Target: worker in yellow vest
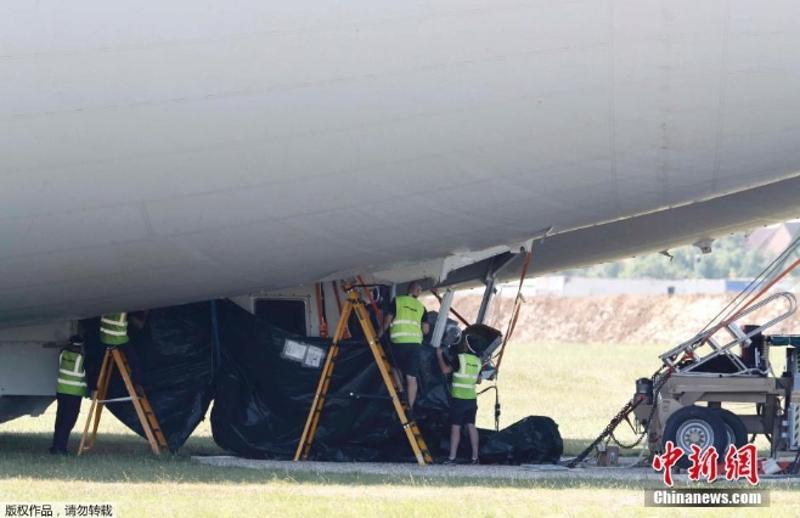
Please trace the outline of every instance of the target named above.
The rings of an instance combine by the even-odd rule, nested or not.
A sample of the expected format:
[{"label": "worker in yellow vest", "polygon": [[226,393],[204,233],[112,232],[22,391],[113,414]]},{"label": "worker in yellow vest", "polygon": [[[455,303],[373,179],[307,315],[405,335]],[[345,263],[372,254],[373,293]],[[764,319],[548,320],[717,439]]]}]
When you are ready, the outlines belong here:
[{"label": "worker in yellow vest", "polygon": [[114,313],[110,314],[106,314],[101,317],[100,328],[100,342],[109,347],[116,347],[129,343],[129,338],[127,332],[128,324],[127,313]]},{"label": "worker in yellow vest", "polygon": [[419,375],[420,351],[424,335],[430,331],[429,324],[424,321],[426,314],[426,308],[418,299],[422,291],[422,285],[417,282],[412,282],[408,287],[406,296],[397,296],[390,306],[390,310],[385,317],[381,332],[381,336],[388,330],[391,343],[391,352],[390,357],[394,359],[393,372],[398,385],[402,389],[404,380],[407,387],[407,392],[409,408],[413,410],[418,390],[418,384],[417,379]]},{"label": "worker in yellow vest", "polygon": [[[131,372],[131,378],[138,391],[141,389],[140,384],[142,378],[138,356],[135,349],[132,345],[128,332],[129,324],[129,313],[113,313],[102,315],[100,322],[100,342],[108,348],[114,348],[119,347],[126,356]],[[141,329],[145,324],[147,312],[135,313],[131,315],[131,323],[135,326]]]},{"label": "worker in yellow vest", "polygon": [[450,385],[450,417],[451,431],[449,456],[445,464],[455,464],[461,435],[461,427],[466,426],[469,437],[472,455],[471,464],[479,464],[479,436],[475,424],[477,409],[477,394],[476,385],[480,383],[481,361],[469,343],[469,335],[463,335],[460,353],[446,362],[442,349],[437,349],[437,358],[441,371],[446,375],[453,373]]},{"label": "worker in yellow vest", "polygon": [[54,435],[50,453],[66,455],[69,437],[78,419],[82,398],[88,396],[88,388],[86,375],[84,367],[83,348],[83,340],[76,336],[70,339],[70,345],[62,350],[59,356],[59,366],[56,391],[57,407]]}]

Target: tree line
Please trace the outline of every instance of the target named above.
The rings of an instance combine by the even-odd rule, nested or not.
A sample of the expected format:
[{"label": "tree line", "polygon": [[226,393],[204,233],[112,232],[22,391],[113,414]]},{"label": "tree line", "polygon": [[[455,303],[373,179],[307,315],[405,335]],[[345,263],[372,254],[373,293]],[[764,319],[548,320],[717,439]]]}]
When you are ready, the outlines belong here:
[{"label": "tree line", "polygon": [[671,258],[659,253],[647,255],[565,272],[567,275],[596,278],[619,278],[623,279],[646,278],[672,280],[706,278],[717,279],[754,278],[775,258],[775,254],[747,247],[745,235],[737,234],[715,240],[712,245],[712,253],[704,254],[696,247],[691,245],[669,250]]}]

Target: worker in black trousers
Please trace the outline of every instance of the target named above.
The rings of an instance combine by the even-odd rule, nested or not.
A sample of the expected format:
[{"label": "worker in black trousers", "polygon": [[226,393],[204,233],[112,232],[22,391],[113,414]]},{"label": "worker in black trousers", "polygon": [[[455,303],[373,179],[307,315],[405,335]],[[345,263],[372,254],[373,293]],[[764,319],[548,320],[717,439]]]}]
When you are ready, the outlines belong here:
[{"label": "worker in black trousers", "polygon": [[54,434],[50,453],[66,455],[69,437],[78,419],[82,398],[87,395],[87,383],[83,355],[83,340],[76,336],[70,339],[70,345],[62,350],[59,359],[59,367],[56,392],[57,402],[57,409]]}]

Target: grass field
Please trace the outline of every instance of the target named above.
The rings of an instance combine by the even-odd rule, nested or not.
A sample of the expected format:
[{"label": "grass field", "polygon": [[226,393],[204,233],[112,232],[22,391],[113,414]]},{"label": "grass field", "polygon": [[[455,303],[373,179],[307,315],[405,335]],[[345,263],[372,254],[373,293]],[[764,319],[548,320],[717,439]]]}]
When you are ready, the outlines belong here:
[{"label": "grass field", "polygon": [[[222,453],[213,443],[207,421],[201,425],[179,455],[154,458],[148,452],[146,444],[108,414],[104,419],[98,450],[85,457],[54,458],[47,454],[55,409],[54,405],[39,418],[24,418],[0,425],[0,502],[114,502],[121,516],[376,516],[477,516],[604,515],[647,516],[660,515],[656,510],[643,508],[642,484],[613,482],[591,483],[578,479],[567,482],[523,482],[464,479],[433,479],[423,476],[408,478],[360,475],[303,475],[206,466],[191,462],[189,455]],[[632,395],[634,379],[651,374],[657,366],[656,356],[664,347],[542,343],[511,345],[500,382],[504,426],[528,415],[549,415],[559,423],[568,454],[580,451]],[[793,516],[800,502],[795,488],[772,490],[772,508],[742,513],[751,516],[781,513]],[[493,426],[493,397],[488,395],[480,401],[479,425]],[[698,511],[698,515],[718,516],[720,510]],[[73,450],[79,437],[77,431],[73,435]],[[662,515],[677,514],[667,510]]]}]

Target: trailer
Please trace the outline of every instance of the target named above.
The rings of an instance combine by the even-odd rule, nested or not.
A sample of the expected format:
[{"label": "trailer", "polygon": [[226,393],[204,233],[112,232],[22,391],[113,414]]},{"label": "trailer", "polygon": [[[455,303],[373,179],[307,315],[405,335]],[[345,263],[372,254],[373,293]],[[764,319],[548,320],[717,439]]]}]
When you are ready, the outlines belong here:
[{"label": "trailer", "polygon": [[[664,368],[652,378],[638,380],[632,406],[638,428],[646,433],[650,454],[663,453],[668,441],[688,453],[694,444],[702,450],[714,446],[722,456],[731,444],[740,447],[752,441],[755,435],[764,435],[771,443],[771,458],[794,457],[800,448],[800,335],[782,334],[766,334],[767,330],[793,315],[797,309],[797,299],[790,293],[776,293],[735,316],[735,321],[725,321],[661,355]],[[779,316],[762,325],[741,326],[739,322],[761,309],[780,304],[784,305]],[[779,376],[774,373],[771,357],[777,349],[783,349],[786,356],[786,369]],[[731,338],[723,344],[717,336],[726,332]]]}]

